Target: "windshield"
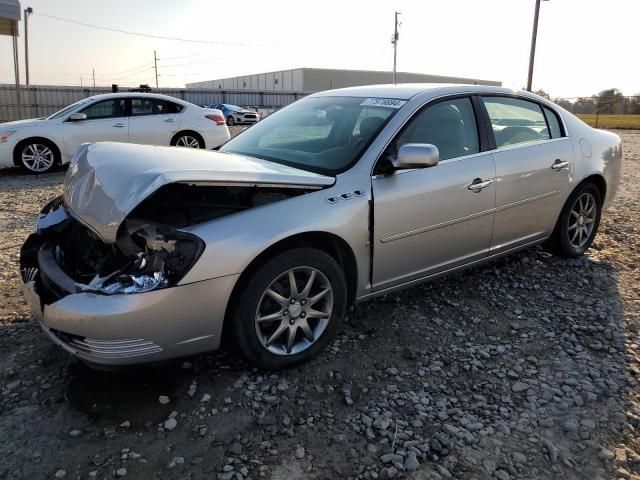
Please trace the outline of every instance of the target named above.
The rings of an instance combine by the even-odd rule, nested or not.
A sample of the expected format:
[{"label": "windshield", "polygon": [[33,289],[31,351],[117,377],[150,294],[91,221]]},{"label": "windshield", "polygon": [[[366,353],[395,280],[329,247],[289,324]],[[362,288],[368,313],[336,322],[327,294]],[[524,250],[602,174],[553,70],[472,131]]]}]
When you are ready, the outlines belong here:
[{"label": "windshield", "polygon": [[70,112],[76,108],[88,102],[89,102],[90,99],[83,99],[68,106],[57,112],[53,114],[47,118],[48,120],[55,119],[61,117]]},{"label": "windshield", "polygon": [[243,108],[239,107],[240,106],[226,104],[224,107],[229,110],[238,112],[244,110]]},{"label": "windshield", "polygon": [[322,174],[334,175],[348,169],[360,156],[386,123],[404,102],[390,99],[374,99],[358,97],[323,97],[308,97],[292,104],[267,117],[221,147],[220,151],[252,156]]}]

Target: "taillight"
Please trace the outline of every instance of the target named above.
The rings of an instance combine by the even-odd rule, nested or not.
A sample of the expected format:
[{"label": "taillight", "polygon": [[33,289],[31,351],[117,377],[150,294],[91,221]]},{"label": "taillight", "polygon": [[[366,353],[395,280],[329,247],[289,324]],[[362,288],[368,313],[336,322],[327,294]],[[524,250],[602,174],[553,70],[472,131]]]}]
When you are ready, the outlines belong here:
[{"label": "taillight", "polygon": [[206,118],[216,122],[217,125],[224,125],[226,122],[223,116],[219,115],[205,115]]}]

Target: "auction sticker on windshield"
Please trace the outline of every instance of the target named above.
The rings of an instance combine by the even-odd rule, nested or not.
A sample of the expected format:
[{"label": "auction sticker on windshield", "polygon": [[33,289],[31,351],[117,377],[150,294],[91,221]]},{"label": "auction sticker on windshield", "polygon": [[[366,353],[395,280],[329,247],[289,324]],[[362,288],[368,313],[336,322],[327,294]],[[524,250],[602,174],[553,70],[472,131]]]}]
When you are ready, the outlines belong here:
[{"label": "auction sticker on windshield", "polygon": [[394,99],[390,98],[367,98],[359,105],[364,106],[369,106],[384,107],[398,109],[402,107],[406,102],[405,100]]}]

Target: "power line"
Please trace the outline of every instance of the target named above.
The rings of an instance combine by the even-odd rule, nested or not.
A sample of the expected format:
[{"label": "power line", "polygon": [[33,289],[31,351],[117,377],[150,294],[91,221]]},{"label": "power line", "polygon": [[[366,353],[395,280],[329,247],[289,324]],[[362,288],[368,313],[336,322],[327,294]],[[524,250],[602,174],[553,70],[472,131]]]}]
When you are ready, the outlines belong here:
[{"label": "power line", "polygon": [[[213,57],[208,59],[191,62],[182,63],[176,64],[166,64],[158,65],[159,68],[165,68],[178,67],[192,65],[196,64],[207,63],[218,60],[221,58],[219,57]],[[159,62],[165,59],[162,59],[158,58]]]},{"label": "power line", "polygon": [[133,67],[129,69],[119,72],[115,73],[103,74],[104,75],[112,76],[116,76],[137,70],[146,68],[152,66],[152,62],[148,62],[147,64],[141,65],[137,67]]},{"label": "power line", "polygon": [[153,69],[153,66],[149,66],[147,67],[146,67],[142,70],[135,72],[132,73],[128,75],[113,77],[115,76],[104,76],[101,78],[110,78],[114,80],[120,80],[129,78],[141,75],[146,75],[146,71]]},{"label": "power line", "polygon": [[[136,71],[141,71],[152,66],[152,63],[148,63],[143,65],[142,65],[125,70],[120,72],[114,73],[98,73],[97,76],[102,77],[113,77],[117,78],[125,74]],[[31,71],[31,73],[41,75],[66,76],[72,76],[76,77],[79,75],[87,75],[91,76],[93,72],[51,72],[35,71]],[[6,70],[2,70],[3,72],[7,72]]]},{"label": "power line", "polygon": [[202,53],[197,53],[188,55],[180,56],[169,57],[165,57],[161,60],[169,60],[187,58],[208,54],[211,52],[200,52]]},{"label": "power line", "polygon": [[142,33],[119,29],[111,27],[102,26],[65,18],[55,16],[38,12],[37,15],[60,21],[103,30],[119,33],[143,37],[160,39],[165,40],[178,41],[192,43],[222,45],[230,46],[247,47],[254,46],[249,44],[225,42],[206,40],[189,39]]},{"label": "power line", "polygon": [[191,73],[171,74],[162,74],[162,76],[171,77],[181,77],[196,76],[205,75],[212,76],[212,72],[199,72],[197,73]]}]

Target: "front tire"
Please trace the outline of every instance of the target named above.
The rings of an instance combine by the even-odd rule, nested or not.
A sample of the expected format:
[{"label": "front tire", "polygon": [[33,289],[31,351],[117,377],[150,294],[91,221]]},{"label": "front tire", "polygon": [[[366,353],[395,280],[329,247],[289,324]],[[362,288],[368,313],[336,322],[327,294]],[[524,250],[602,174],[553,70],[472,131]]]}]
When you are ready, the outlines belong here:
[{"label": "front tire", "polygon": [[230,126],[234,126],[235,124],[235,120],[232,115],[229,115],[227,119],[227,125]]},{"label": "front tire", "polygon": [[565,204],[559,218],[551,238],[546,244],[553,253],[563,257],[572,258],[582,256],[591,245],[597,233],[601,216],[602,200],[599,189],[592,183],[585,183],[577,188],[571,195]]},{"label": "front tire", "polygon": [[298,248],[281,253],[259,267],[241,287],[233,320],[234,334],[240,350],[245,358],[257,367],[272,370],[286,368],[309,360],[324,350],[341,325],[346,309],[347,291],[344,273],[335,260],[324,252],[311,248]]},{"label": "front tire", "polygon": [[45,139],[37,139],[33,139],[24,141],[18,144],[14,152],[14,157],[15,163],[28,172],[34,174],[42,174],[51,171],[55,165],[61,162],[60,154],[56,146],[51,142]]}]

